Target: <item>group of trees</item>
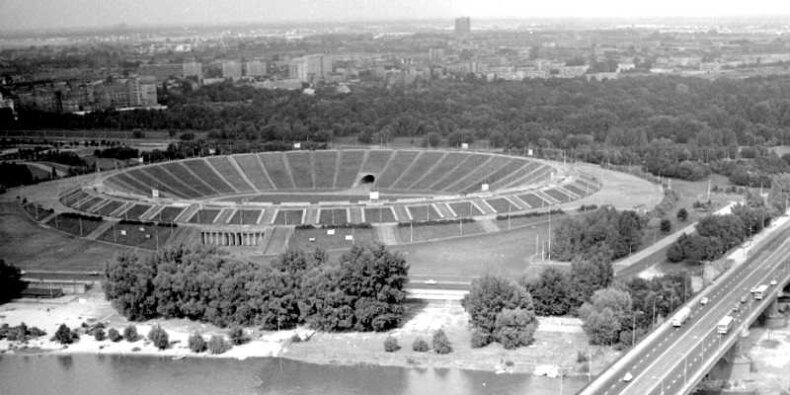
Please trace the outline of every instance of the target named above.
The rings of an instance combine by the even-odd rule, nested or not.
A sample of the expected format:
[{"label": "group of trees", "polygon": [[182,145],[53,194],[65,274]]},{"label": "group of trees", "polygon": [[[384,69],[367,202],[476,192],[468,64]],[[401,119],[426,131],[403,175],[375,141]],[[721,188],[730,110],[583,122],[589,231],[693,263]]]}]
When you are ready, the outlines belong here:
[{"label": "group of trees", "polygon": [[525,288],[514,281],[501,277],[487,275],[473,281],[469,292],[462,301],[462,305],[469,315],[469,322],[473,328],[472,347],[481,347],[495,341],[501,344],[506,350],[530,345],[533,341],[538,325],[532,298]]},{"label": "group of trees", "polygon": [[311,252],[289,251],[270,265],[262,265],[230,259],[226,254],[207,248],[190,249],[183,246],[164,250],[146,259],[131,255],[123,255],[107,265],[104,290],[107,297],[122,314],[134,321],[158,317],[173,318],[187,318],[223,326],[235,324],[260,326],[265,329],[285,329],[304,323],[314,328],[329,331],[356,330],[387,330],[398,325],[404,312],[402,304],[406,295],[403,289],[407,282],[408,266],[403,257],[389,251],[382,245],[355,246],[334,262],[330,262],[327,254],[319,249]]},{"label": "group of trees", "polygon": [[604,207],[596,210],[587,212],[581,215],[568,217],[555,228],[552,235],[551,254],[554,259],[565,261],[589,257],[595,255],[603,255],[612,260],[628,255],[640,247],[643,234],[643,227],[646,220],[633,211],[619,211],[611,207]]},{"label": "group of trees", "polygon": [[732,208],[732,213],[724,215],[710,215],[700,220],[696,227],[696,234],[683,234],[670,247],[667,251],[667,259],[672,262],[686,261],[696,263],[718,259],[727,251],[741,243],[747,238],[761,231],[764,227],[769,225],[773,215],[773,211],[763,206],[752,207],[745,205],[738,205]]},{"label": "group of trees", "polygon": [[692,288],[687,274],[669,274],[648,280],[636,278],[595,291],[590,300],[584,303],[579,310],[579,316],[583,321],[583,328],[588,336],[591,344],[598,344],[628,346],[645,335],[651,326],[671,314],[691,296]]},{"label": "group of trees", "polygon": [[0,259],[0,304],[4,303],[14,298],[18,297],[21,292],[25,289],[26,283],[21,280],[21,270],[13,265],[6,263],[4,259]]}]

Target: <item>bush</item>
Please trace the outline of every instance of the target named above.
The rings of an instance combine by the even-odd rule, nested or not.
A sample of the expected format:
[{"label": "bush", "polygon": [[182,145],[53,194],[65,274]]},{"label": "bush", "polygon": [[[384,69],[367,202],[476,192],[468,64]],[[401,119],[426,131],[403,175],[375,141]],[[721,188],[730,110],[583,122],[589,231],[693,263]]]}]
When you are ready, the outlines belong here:
[{"label": "bush", "polygon": [[538,323],[532,310],[518,308],[516,309],[503,309],[496,317],[496,327],[494,333],[494,339],[506,349],[514,349],[523,346],[528,346],[533,342]]},{"label": "bush", "polygon": [[430,349],[428,344],[425,340],[420,337],[419,337],[414,340],[412,347],[413,351],[420,352],[426,352]]},{"label": "bush", "polygon": [[208,343],[208,351],[212,354],[216,355],[221,354],[231,349],[231,345],[223,336],[217,335],[213,335],[210,339]]},{"label": "bush", "polygon": [[148,338],[158,349],[163,350],[169,348],[169,335],[161,326],[157,325],[151,329],[148,334]]},{"label": "bush", "polygon": [[136,326],[132,325],[129,325],[124,329],[123,334],[123,338],[129,342],[133,342],[137,341],[139,337],[138,334]]},{"label": "bush", "polygon": [[665,234],[669,233],[672,229],[672,224],[670,220],[665,218],[661,220],[660,224],[660,228],[661,232]]},{"label": "bush", "polygon": [[111,328],[108,332],[108,337],[110,341],[114,342],[118,342],[122,340],[123,338],[119,332],[115,328]]},{"label": "bush", "polygon": [[434,333],[432,341],[433,348],[437,354],[450,354],[453,350],[450,342],[443,330],[439,329]]},{"label": "bush", "polygon": [[486,346],[492,342],[493,340],[490,334],[484,332],[479,330],[480,329],[476,329],[472,332],[470,344],[472,348],[481,348]]},{"label": "bush", "polygon": [[96,341],[101,341],[105,340],[106,336],[106,335],[105,331],[101,328],[99,328],[94,331],[93,335]]},{"label": "bush", "polygon": [[241,345],[246,343],[250,340],[245,333],[243,328],[237,325],[231,328],[229,333],[229,337],[233,345]]},{"label": "bush", "polygon": [[587,362],[589,360],[588,355],[588,354],[582,351],[577,351],[577,356],[576,361],[579,363]]},{"label": "bush", "polygon": [[79,339],[79,335],[75,332],[71,331],[65,324],[61,324],[52,339],[52,341],[56,341],[62,344],[71,344]]},{"label": "bush", "polygon": [[385,339],[384,344],[384,348],[386,352],[395,352],[401,349],[401,347],[398,342],[397,339],[391,336],[389,336]]},{"label": "bush", "polygon": [[192,352],[199,353],[206,351],[207,348],[207,344],[203,337],[200,333],[194,333],[189,336],[188,340],[188,344],[189,348]]},{"label": "bush", "polygon": [[293,343],[299,343],[303,342],[303,339],[297,334],[295,333],[291,336],[290,341]]}]

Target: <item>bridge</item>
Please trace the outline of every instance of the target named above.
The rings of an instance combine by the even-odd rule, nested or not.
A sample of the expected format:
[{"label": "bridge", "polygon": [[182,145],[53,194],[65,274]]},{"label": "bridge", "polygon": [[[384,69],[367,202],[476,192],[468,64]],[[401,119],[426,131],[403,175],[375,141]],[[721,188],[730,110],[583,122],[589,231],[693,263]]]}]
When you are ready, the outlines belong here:
[{"label": "bridge", "polygon": [[[751,247],[746,259],[726,272],[699,294],[685,304],[691,309],[691,314],[683,325],[678,328],[673,327],[669,318],[647,337],[609,367],[578,393],[582,395],[595,394],[601,395],[624,394],[642,395],[687,394],[693,391],[696,386],[736,343],[740,335],[766,311],[769,315],[775,313],[777,297],[790,281],[790,222],[782,217],[782,223],[777,225]],[[733,317],[732,327],[724,335],[717,332],[717,323],[728,314]],[[761,299],[753,297],[751,289],[763,284],[770,286]],[[704,305],[699,302],[704,296],[710,301]]]}]

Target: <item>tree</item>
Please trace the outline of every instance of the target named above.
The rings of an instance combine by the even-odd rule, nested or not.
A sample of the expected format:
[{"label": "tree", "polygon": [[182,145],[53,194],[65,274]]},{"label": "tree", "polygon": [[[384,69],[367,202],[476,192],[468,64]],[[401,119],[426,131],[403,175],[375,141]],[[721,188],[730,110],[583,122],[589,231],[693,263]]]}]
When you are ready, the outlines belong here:
[{"label": "tree", "polygon": [[384,344],[385,353],[386,352],[394,352],[399,351],[401,347],[398,343],[397,339],[391,336],[389,336],[385,339]]},{"label": "tree", "polygon": [[685,222],[688,218],[688,211],[684,208],[682,208],[678,210],[677,215],[677,219],[682,222]]},{"label": "tree", "polygon": [[620,331],[625,328],[624,321],[630,316],[633,304],[630,295],[626,292],[617,288],[610,287],[608,288],[599,290],[594,293],[590,301],[584,304],[579,311],[579,315],[583,322],[583,328],[589,337],[591,344],[612,344],[617,342],[620,337]]},{"label": "tree", "polygon": [[522,287],[513,281],[500,276],[486,275],[483,277],[473,280],[469,292],[462,300],[462,305],[469,315],[469,321],[472,326],[490,334],[496,329],[496,316],[504,309],[520,309],[534,310],[532,299],[529,293]]},{"label": "tree", "polygon": [[441,142],[441,136],[439,133],[435,132],[429,132],[425,137],[423,146],[428,147],[435,148],[439,146]]},{"label": "tree", "polygon": [[569,299],[570,285],[568,277],[558,269],[554,267],[549,267],[541,272],[540,276],[535,282],[526,282],[526,288],[532,297],[536,314],[543,316],[559,316],[567,314],[570,311],[571,303]]},{"label": "tree", "polygon": [[188,341],[188,346],[191,351],[196,353],[200,353],[206,351],[207,347],[207,343],[203,337],[200,333],[195,332],[189,336]]},{"label": "tree", "polygon": [[427,342],[423,339],[421,337],[417,337],[414,341],[412,345],[412,347],[413,351],[420,352],[426,352],[429,350],[429,346]]},{"label": "tree", "polygon": [[64,324],[61,324],[56,332],[53,337],[52,340],[64,345],[71,344],[75,341],[79,339],[78,333],[70,331],[69,327]]},{"label": "tree", "polygon": [[123,333],[123,337],[126,341],[131,342],[136,342],[139,338],[136,326],[132,325],[128,325],[124,330]]},{"label": "tree", "polygon": [[216,355],[221,354],[231,349],[232,347],[230,343],[222,336],[218,335],[213,335],[210,339],[207,346],[209,353]]},{"label": "tree", "polygon": [[250,340],[245,333],[243,328],[235,324],[229,331],[229,336],[230,340],[233,345],[241,345],[246,343]]},{"label": "tree", "polygon": [[439,329],[434,332],[432,340],[432,344],[434,351],[438,354],[450,354],[453,350],[452,346],[444,331],[441,329]]},{"label": "tree", "polygon": [[119,333],[117,329],[111,327],[108,331],[108,337],[110,341],[114,342],[118,342],[122,340],[123,336]]},{"label": "tree", "polygon": [[156,325],[149,331],[148,335],[148,339],[152,342],[154,346],[161,350],[167,349],[169,346],[169,335],[160,325]]},{"label": "tree", "polygon": [[603,250],[601,253],[595,254],[586,259],[577,259],[573,261],[571,265],[570,282],[570,293],[572,306],[578,307],[590,298],[596,290],[602,289],[607,287],[612,283],[614,276],[614,272],[611,262],[608,258],[609,254]]},{"label": "tree", "polygon": [[4,303],[14,298],[18,297],[26,285],[21,279],[21,270],[13,265],[6,263],[4,259],[0,259],[0,303]]},{"label": "tree", "polygon": [[514,349],[523,346],[528,346],[534,341],[534,334],[538,326],[538,322],[536,317],[534,311],[520,308],[515,309],[504,309],[496,316],[496,327],[493,334],[494,338],[498,343],[502,344],[505,349]]}]

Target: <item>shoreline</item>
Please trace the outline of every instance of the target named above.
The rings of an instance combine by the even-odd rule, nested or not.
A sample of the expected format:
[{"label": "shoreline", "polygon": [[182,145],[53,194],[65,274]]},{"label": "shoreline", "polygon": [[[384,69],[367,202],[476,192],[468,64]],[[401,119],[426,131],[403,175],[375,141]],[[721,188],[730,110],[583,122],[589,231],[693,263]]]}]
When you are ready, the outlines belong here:
[{"label": "shoreline", "polygon": [[[19,300],[0,306],[0,323],[15,326],[23,322],[29,327],[35,326],[47,332],[47,336],[31,339],[25,344],[0,339],[0,356],[46,355],[106,355],[151,357],[177,359],[234,359],[283,358],[310,364],[348,366],[386,366],[413,369],[437,368],[492,372],[499,374],[519,374],[554,377],[588,376],[574,351],[583,344],[586,351],[586,338],[577,319],[542,319],[534,345],[509,351],[496,344],[473,350],[469,344],[471,333],[468,328],[466,315],[459,303],[444,301],[412,306],[415,310],[400,328],[384,333],[366,332],[326,333],[303,328],[275,331],[244,330],[251,340],[218,355],[191,352],[188,347],[188,337],[195,332],[201,333],[206,341],[214,334],[227,337],[227,330],[207,324],[180,319],[154,320],[143,322],[130,322],[116,312],[98,289],[92,289],[87,294],[66,296],[55,300]],[[114,343],[108,340],[96,341],[93,336],[81,333],[79,341],[65,347],[50,340],[62,322],[72,329],[80,328],[83,323],[94,324],[100,322],[121,332],[130,324],[137,326],[138,340],[134,343],[123,340]],[[430,343],[432,331],[443,328],[453,344],[454,351],[447,355],[412,351],[412,342],[419,336]],[[160,351],[146,339],[149,329],[160,324],[168,333],[171,346]],[[609,349],[600,348],[592,351],[594,374],[614,359],[619,354]],[[396,338],[402,348],[394,353],[384,352],[383,341],[390,336]],[[296,333],[304,341],[298,342],[291,341]]]}]

